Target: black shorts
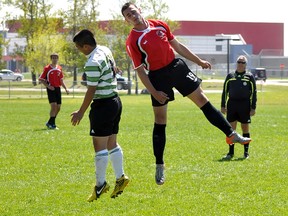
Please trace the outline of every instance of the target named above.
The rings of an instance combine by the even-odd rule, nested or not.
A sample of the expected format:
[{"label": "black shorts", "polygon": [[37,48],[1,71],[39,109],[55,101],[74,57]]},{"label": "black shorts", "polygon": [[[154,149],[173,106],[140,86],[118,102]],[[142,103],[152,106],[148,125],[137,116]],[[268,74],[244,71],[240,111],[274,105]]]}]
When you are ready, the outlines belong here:
[{"label": "black shorts", "polygon": [[121,118],[122,108],[122,104],[120,98],[117,96],[115,96],[110,98],[93,100],[93,102],[90,107],[91,107],[90,114],[89,112],[90,128],[90,135],[93,136],[109,136],[113,134],[118,134],[119,128],[119,123]]},{"label": "black shorts", "polygon": [[60,104],[62,103],[61,96],[61,91],[60,87],[54,87],[54,90],[51,90],[47,88],[46,87],[47,91],[48,99],[49,103],[55,103]]},{"label": "black shorts", "polygon": [[228,122],[232,122],[237,121],[244,124],[249,123],[251,123],[250,110],[250,101],[248,100],[231,100],[229,99],[227,103],[227,113],[226,117]]},{"label": "black shorts", "polygon": [[[165,92],[168,96],[170,100],[167,100],[165,104],[166,104],[170,101],[174,101],[174,93],[173,88],[177,89],[184,97],[190,94],[198,88],[202,81],[202,80],[195,75],[188,67],[186,63],[181,59],[177,58],[172,61],[169,65],[165,67],[155,71],[149,71],[148,77],[150,81],[156,90]],[[151,94],[152,106],[163,106],[164,104],[160,104]]]}]

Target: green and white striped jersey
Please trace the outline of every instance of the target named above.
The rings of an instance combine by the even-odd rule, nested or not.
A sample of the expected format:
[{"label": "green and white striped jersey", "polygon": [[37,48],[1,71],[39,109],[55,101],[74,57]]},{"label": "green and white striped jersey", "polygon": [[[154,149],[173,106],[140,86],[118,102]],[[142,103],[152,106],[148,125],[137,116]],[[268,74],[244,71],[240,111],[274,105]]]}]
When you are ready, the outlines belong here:
[{"label": "green and white striped jersey", "polygon": [[96,90],[94,95],[94,99],[99,99],[108,98],[113,96],[117,94],[117,83],[116,78],[114,74],[115,62],[112,53],[108,47],[102,46],[97,45],[97,46],[87,57],[88,59],[85,65],[84,70],[87,76],[87,86],[96,86]]}]

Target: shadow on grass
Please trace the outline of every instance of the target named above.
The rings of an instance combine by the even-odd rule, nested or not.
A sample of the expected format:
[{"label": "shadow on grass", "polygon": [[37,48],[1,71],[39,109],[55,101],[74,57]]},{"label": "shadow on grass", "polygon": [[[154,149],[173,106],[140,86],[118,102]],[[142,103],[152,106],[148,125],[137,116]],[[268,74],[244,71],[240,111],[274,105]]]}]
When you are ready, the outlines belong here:
[{"label": "shadow on grass", "polygon": [[240,158],[236,158],[228,159],[223,158],[216,160],[219,162],[236,162],[249,160],[247,158],[243,157],[238,157]]},{"label": "shadow on grass", "polygon": [[37,129],[32,130],[36,132],[43,131],[58,131],[58,129],[50,129],[44,128],[40,128],[38,129]]}]

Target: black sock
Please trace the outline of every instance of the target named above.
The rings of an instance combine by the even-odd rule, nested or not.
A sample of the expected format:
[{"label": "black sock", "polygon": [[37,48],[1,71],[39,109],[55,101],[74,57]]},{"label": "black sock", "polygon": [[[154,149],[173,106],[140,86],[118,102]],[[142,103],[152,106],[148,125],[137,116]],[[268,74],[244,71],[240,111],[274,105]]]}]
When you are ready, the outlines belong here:
[{"label": "black sock", "polygon": [[229,123],[222,114],[219,110],[218,110],[208,101],[205,105],[201,107],[202,112],[203,112],[207,119],[211,124],[215,126],[223,132],[227,137],[231,135],[233,132],[234,131]]},{"label": "black sock", "polygon": [[[249,148],[249,144],[245,144],[244,147],[244,154],[248,154]],[[250,138],[250,133],[243,133],[243,135],[242,133],[243,137],[247,137]]]},{"label": "black sock", "polygon": [[165,133],[166,124],[163,125],[154,123],[153,136],[153,147],[154,155],[156,159],[156,164],[164,164],[164,162],[163,158],[166,141],[166,131]]},{"label": "black sock", "polygon": [[234,155],[234,148],[235,144],[231,144],[233,145],[229,145],[229,153],[227,154],[231,155]]},{"label": "black sock", "polygon": [[51,125],[55,125],[55,121],[56,117],[50,117],[49,121],[47,122]]}]

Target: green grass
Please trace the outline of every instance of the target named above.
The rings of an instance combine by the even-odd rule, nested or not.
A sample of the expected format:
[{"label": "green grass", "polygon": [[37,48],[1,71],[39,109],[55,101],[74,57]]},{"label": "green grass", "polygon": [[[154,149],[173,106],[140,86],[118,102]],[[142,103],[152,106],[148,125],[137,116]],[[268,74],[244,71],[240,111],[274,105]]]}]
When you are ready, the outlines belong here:
[{"label": "green grass", "polygon": [[[70,126],[70,113],[78,108],[82,102],[82,98],[64,98],[61,112],[56,121],[60,130],[47,130],[44,126],[48,118],[49,106],[47,99],[0,99],[0,116],[1,120],[0,133],[0,170],[0,215],[125,215],[142,216],[161,215],[227,215],[231,216],[250,215],[287,215],[287,149],[288,139],[287,126],[288,112],[287,87],[265,86],[264,90],[258,92],[258,104],[256,116],[253,117],[250,131],[253,141],[250,146],[250,159],[241,161],[244,147],[238,144],[235,148],[235,159],[229,162],[220,160],[223,155],[227,153],[229,147],[225,143],[225,135],[209,124],[200,110],[186,98],[176,94],[176,101],[169,104],[168,114],[167,141],[165,153],[166,173],[167,180],[163,186],[157,186],[154,181],[154,172],[155,168],[151,140],[153,121],[149,95],[122,95],[123,109],[119,140],[124,152],[125,172],[132,179],[122,195],[115,199],[110,198],[111,189],[108,194],[104,194],[99,200],[89,204],[86,200],[95,182],[94,171],[94,155],[91,140],[88,134],[88,112],[78,127]],[[220,107],[220,93],[207,94],[213,104],[218,108]],[[107,180],[113,188],[115,179],[110,163],[107,173]],[[237,130],[241,133],[239,124]]]}]

